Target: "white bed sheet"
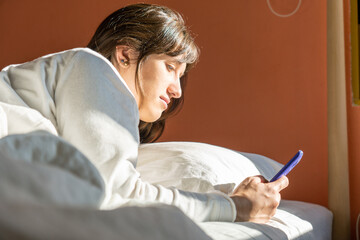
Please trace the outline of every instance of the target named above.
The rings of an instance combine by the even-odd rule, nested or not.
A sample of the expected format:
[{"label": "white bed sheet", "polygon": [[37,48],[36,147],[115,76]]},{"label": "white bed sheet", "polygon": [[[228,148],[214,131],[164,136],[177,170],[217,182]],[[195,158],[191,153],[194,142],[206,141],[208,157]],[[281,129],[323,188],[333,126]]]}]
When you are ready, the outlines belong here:
[{"label": "white bed sheet", "polygon": [[312,239],[321,240],[327,240],[331,239],[332,225],[332,213],[323,207],[318,205],[295,201],[283,200],[276,214],[268,224],[259,224],[246,222],[242,223],[214,222],[197,223],[211,238],[218,240],[251,239],[263,240],[268,239],[287,239],[308,240]]}]

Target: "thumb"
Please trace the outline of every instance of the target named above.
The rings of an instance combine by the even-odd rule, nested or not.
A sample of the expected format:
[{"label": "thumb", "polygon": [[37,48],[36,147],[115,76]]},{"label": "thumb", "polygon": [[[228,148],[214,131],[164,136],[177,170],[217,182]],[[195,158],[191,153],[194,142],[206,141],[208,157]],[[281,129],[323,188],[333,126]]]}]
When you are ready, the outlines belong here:
[{"label": "thumb", "polygon": [[287,177],[286,176],[282,176],[282,177],[275,181],[270,183],[267,183],[277,191],[279,192],[284,189],[289,185],[289,181]]}]

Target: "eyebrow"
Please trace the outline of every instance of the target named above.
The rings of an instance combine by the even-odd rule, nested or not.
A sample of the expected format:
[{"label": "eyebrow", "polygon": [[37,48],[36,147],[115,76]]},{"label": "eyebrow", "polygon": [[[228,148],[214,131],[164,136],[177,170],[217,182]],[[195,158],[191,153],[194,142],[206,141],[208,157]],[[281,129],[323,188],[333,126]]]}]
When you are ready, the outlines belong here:
[{"label": "eyebrow", "polygon": [[172,59],[172,60],[169,61],[177,64],[180,65],[183,63],[187,63],[177,59]]}]

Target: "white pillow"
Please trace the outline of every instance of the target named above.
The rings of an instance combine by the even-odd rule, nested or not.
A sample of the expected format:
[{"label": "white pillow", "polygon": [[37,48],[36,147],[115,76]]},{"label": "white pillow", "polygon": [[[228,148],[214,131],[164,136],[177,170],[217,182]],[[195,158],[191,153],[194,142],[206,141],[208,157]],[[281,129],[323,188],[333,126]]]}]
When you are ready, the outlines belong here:
[{"label": "white pillow", "polygon": [[140,144],[137,168],[141,175],[142,179],[153,184],[159,184],[168,187],[175,187],[183,190],[199,192],[206,192],[216,190],[222,191],[227,194],[233,191],[235,187],[247,177],[257,175],[262,175],[268,180],[272,178],[283,165],[261,155],[237,152],[229,149],[204,143],[188,142],[165,142],[161,143]]}]

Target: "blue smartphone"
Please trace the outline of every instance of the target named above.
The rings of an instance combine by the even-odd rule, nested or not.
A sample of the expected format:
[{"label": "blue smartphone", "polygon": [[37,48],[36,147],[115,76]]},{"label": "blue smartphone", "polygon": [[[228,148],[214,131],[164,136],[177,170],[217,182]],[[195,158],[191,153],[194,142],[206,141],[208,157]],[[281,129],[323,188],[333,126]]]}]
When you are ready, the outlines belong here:
[{"label": "blue smartphone", "polygon": [[298,164],[301,159],[303,155],[303,151],[299,150],[291,160],[269,181],[271,182],[275,181],[285,175],[285,176]]}]

